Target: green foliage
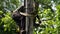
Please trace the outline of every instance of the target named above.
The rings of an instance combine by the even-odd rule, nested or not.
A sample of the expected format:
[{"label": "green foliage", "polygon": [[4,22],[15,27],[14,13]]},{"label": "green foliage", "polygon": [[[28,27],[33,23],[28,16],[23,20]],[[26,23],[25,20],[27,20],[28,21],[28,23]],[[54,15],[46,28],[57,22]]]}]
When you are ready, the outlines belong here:
[{"label": "green foliage", "polygon": [[[0,34],[16,34],[16,29],[17,27],[15,22],[14,21],[13,19],[12,21],[11,14],[12,13],[7,12],[5,15],[5,17],[1,17],[0,20]],[[4,12],[0,11],[0,15],[3,16],[1,14]]]},{"label": "green foliage", "polygon": [[[34,34],[60,34],[60,0],[52,0],[54,1],[50,0],[35,0],[40,3],[41,7],[40,5],[38,14],[40,17],[42,22],[38,28],[34,28],[34,32],[33,30]],[[17,8],[21,3],[21,1],[17,0],[9,0],[11,1],[7,0],[0,0],[0,34],[17,34],[17,33],[19,30],[18,26],[16,24],[12,18],[11,17],[11,12],[8,11],[11,10],[11,11]],[[57,5],[53,8],[56,8],[56,10],[53,9],[54,11],[51,10],[53,6],[53,4]],[[36,20],[37,22],[39,21],[37,20]],[[52,2],[52,3],[51,4],[51,2]]]},{"label": "green foliage", "polygon": [[[49,2],[47,2],[47,0],[45,1],[45,0],[44,1],[43,0],[42,1],[40,0],[40,4],[42,4],[41,7],[39,9],[40,12],[37,14],[40,15],[40,17],[42,21],[42,23],[40,24],[40,27],[36,28],[34,31],[34,34],[59,34],[60,33],[60,29],[59,28],[60,28],[60,25],[59,24],[60,24],[60,4],[57,5],[57,4],[55,4],[56,6],[54,8],[56,7],[56,10],[53,9],[55,11],[51,11],[51,8],[53,8],[51,7],[52,6],[51,1],[49,0]],[[50,6],[51,8],[48,7],[49,6],[49,4],[51,4]],[[54,3],[56,3],[53,1]],[[43,6],[45,6],[44,8]],[[45,7],[47,7],[46,9]],[[57,0],[56,1],[57,1]],[[50,2],[50,3],[49,2]],[[45,5],[46,5],[46,6]]]},{"label": "green foliage", "polygon": [[39,3],[43,3],[47,4],[51,2],[51,0],[39,0]]}]

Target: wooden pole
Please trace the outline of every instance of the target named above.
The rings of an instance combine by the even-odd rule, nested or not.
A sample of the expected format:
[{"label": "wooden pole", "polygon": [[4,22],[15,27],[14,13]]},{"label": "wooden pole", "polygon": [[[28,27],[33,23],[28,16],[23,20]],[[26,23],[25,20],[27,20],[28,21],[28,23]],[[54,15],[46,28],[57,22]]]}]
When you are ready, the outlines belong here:
[{"label": "wooden pole", "polygon": [[[26,34],[33,34],[33,17],[31,16],[26,16],[26,26],[25,31],[26,29]],[[25,10],[26,14],[30,14],[33,10],[33,0],[24,0],[24,2]]]}]

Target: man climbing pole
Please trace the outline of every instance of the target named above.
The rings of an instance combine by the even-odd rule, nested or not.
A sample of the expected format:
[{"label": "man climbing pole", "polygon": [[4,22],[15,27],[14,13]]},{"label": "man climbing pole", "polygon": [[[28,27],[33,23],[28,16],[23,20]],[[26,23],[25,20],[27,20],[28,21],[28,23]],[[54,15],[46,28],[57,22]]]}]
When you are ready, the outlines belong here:
[{"label": "man climbing pole", "polygon": [[[18,8],[14,11],[13,10],[13,14],[12,17],[19,27],[20,28],[20,32],[18,33],[23,34],[33,34],[33,24],[35,26],[40,24],[35,24],[36,18],[37,17],[39,21],[40,22],[41,22],[40,19],[37,14],[38,12],[38,8],[39,4],[37,2],[34,4],[35,1],[31,0],[24,0],[24,5]],[[37,6],[37,4],[38,4],[38,5]]]}]

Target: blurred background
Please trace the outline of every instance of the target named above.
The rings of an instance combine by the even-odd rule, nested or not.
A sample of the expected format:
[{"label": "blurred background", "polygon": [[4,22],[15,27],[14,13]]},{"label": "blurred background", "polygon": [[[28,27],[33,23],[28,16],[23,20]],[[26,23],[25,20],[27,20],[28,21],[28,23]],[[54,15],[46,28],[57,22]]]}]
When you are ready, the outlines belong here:
[{"label": "blurred background", "polygon": [[[33,33],[36,34],[60,34],[60,0],[37,0],[35,1],[39,2],[39,7],[38,11],[39,9],[38,15],[39,15],[41,19],[40,19],[42,22],[39,27],[35,28],[34,29]],[[16,24],[15,22],[11,17],[11,11],[15,10],[15,9],[24,4],[24,0],[0,0],[0,34],[17,34],[18,31],[19,33],[19,28]],[[36,19],[36,24],[38,21],[38,19]]]}]

